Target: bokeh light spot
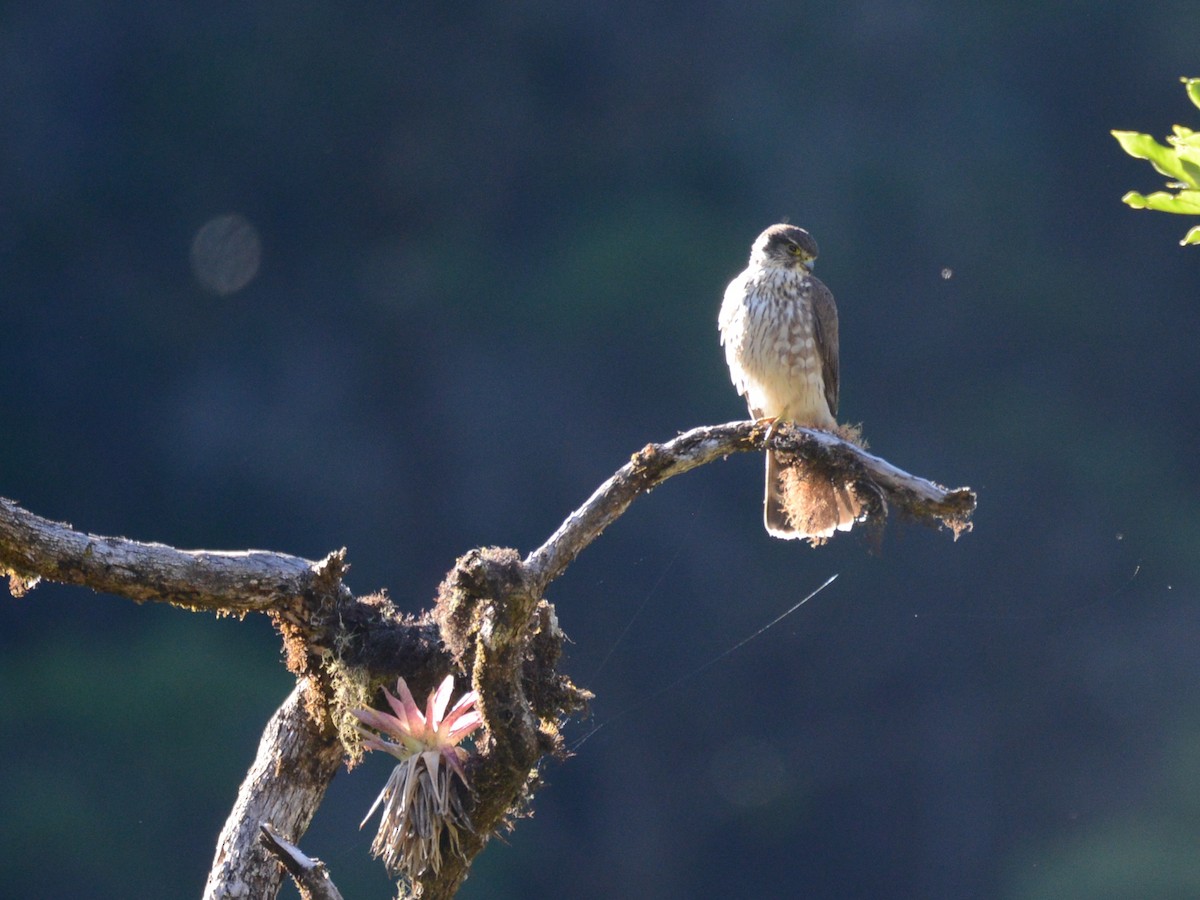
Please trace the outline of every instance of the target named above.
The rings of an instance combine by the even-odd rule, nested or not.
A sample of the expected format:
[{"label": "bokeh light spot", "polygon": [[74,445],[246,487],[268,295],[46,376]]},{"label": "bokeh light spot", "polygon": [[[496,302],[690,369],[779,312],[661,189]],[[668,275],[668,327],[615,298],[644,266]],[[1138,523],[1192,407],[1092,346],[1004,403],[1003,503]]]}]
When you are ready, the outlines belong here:
[{"label": "bokeh light spot", "polygon": [[204,287],[218,295],[225,296],[239,291],[251,282],[258,272],[261,260],[261,243],[257,229],[244,217],[235,213],[218,216],[205,223],[197,232],[191,244],[190,259],[193,274]]}]

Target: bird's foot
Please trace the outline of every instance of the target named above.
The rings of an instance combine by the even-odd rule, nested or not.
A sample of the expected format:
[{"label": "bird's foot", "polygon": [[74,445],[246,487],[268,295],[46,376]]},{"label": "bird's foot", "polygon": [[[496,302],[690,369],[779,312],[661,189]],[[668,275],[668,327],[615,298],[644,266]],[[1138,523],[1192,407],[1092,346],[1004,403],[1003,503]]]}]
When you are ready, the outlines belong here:
[{"label": "bird's foot", "polygon": [[767,426],[765,438],[766,442],[770,443],[773,439],[782,423],[779,416],[768,416],[755,419],[755,425],[760,427],[764,425]]}]

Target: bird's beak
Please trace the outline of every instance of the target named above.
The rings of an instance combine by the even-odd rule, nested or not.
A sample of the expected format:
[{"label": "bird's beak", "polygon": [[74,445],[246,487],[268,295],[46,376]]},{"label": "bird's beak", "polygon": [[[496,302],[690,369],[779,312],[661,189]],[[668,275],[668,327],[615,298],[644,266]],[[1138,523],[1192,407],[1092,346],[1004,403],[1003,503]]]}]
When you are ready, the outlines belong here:
[{"label": "bird's beak", "polygon": [[806,260],[801,262],[802,267],[808,272],[811,273],[813,270],[813,260]]}]

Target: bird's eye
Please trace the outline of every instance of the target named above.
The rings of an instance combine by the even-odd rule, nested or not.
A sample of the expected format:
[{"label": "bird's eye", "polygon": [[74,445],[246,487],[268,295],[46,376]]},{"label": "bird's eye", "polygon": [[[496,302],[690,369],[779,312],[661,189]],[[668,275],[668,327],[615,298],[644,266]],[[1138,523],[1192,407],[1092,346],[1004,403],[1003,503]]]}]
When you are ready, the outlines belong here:
[{"label": "bird's eye", "polygon": [[802,255],[802,250],[799,246],[795,244],[791,244],[789,247],[789,252],[794,256],[798,256]]}]

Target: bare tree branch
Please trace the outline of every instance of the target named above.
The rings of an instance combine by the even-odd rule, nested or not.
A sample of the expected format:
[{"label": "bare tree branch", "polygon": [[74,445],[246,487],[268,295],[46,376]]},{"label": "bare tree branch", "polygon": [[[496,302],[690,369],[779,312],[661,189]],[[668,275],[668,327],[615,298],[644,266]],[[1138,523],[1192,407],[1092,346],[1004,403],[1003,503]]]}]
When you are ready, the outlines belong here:
[{"label": "bare tree branch", "polygon": [[451,898],[490,837],[526,808],[537,785],[537,768],[542,757],[564,753],[558,726],[585,707],[589,695],[556,670],[565,638],[552,605],[544,599],[545,588],[638,497],[669,478],[736,452],[774,450],[852,488],[871,522],[882,523],[891,507],[914,519],[961,532],[969,529],[976,496],[967,488],[950,490],[901,470],[834,434],[790,426],[768,429],[750,421],[695,428],[661,444],[649,443],[602,485],[542,545],[523,560],[514,549],[474,549],[459,559],[442,584],[432,613],[419,618],[402,616],[383,593],[355,598],[344,584],[344,550],[314,562],[279,553],[184,551],[162,545],[86,534],[39,517],[0,497],[0,574],[9,574],[12,593],[18,597],[40,578],[84,586],[133,599],[166,602],[196,610],[269,613],[283,637],[288,667],[299,677],[296,688],[266,726],[256,757],[220,836],[205,898],[272,897],[284,872],[260,840],[263,822],[299,841],[344,755],[361,752],[348,710],[377,701],[379,686],[402,675],[415,692],[429,689],[451,671],[469,677],[485,727],[468,768],[473,794],[470,815],[475,828],[437,872],[411,873],[414,887],[433,900]]},{"label": "bare tree branch", "polygon": [[634,499],[669,478],[732,453],[755,449],[762,445],[751,436],[761,436],[762,429],[752,429],[752,423],[731,423],[723,426],[702,426],[689,431],[664,444],[650,443],[639,451],[609,479],[599,486],[587,501],[567,518],[543,545],[526,557],[525,565],[531,579],[543,588],[563,573],[580,552],[594,540],[627,509]]},{"label": "bare tree branch", "polygon": [[292,876],[303,900],[343,900],[343,896],[332,881],[326,865],[318,859],[309,857],[296,846],[283,838],[267,823],[263,823],[260,828],[261,832],[260,840],[269,851],[275,855],[285,870]]},{"label": "bare tree branch", "polygon": [[313,721],[312,710],[322,708],[321,699],[308,696],[317,689],[312,679],[302,679],[266,726],[254,761],[238,793],[235,804],[219,836],[215,856],[203,897],[207,900],[275,897],[284,873],[267,848],[258,840],[260,824],[267,822],[280,831],[297,837],[305,832],[343,758],[343,749],[334,731]]},{"label": "bare tree branch", "polygon": [[[317,563],[285,554],[263,551],[182,551],[169,546],[75,532],[70,526],[39,517],[0,497],[0,571],[8,571],[15,580],[31,582],[38,578],[85,586],[139,601],[160,600],[189,608],[239,612],[271,610],[309,590]],[[579,553],[621,515],[636,498],[667,479],[736,452],[763,450],[770,446],[827,467],[832,474],[877,490],[885,504],[890,503],[916,519],[944,524],[957,534],[969,529],[976,496],[968,488],[949,489],[906,472],[829,432],[783,425],[773,434],[752,421],[694,428],[663,444],[649,443],[597,489],[583,506],[574,511],[544,544],[525,558],[526,573],[540,589],[562,574]]]},{"label": "bare tree branch", "polygon": [[162,601],[194,610],[241,612],[273,609],[285,600],[299,596],[309,587],[315,562],[284,554],[253,550],[236,552],[179,550],[169,546],[76,532],[69,525],[41,518],[25,510],[12,501],[0,497],[0,570],[29,588],[38,578],[60,583],[80,585],[137,601]]},{"label": "bare tree branch", "polygon": [[647,445],[596,490],[584,505],[572,513],[543,545],[526,557],[525,564],[531,579],[542,588],[563,573],[577,555],[619,517],[637,497],[674,476],[736,452],[764,450],[769,446],[790,452],[810,463],[819,462],[833,478],[856,483],[863,491],[874,493],[882,505],[874,504],[876,518],[885,517],[888,501],[915,519],[946,525],[957,535],[970,528],[969,519],[975,508],[975,494],[965,487],[952,490],[910,474],[830,432],[784,425],[773,433],[751,420],[694,428],[665,443]]}]

